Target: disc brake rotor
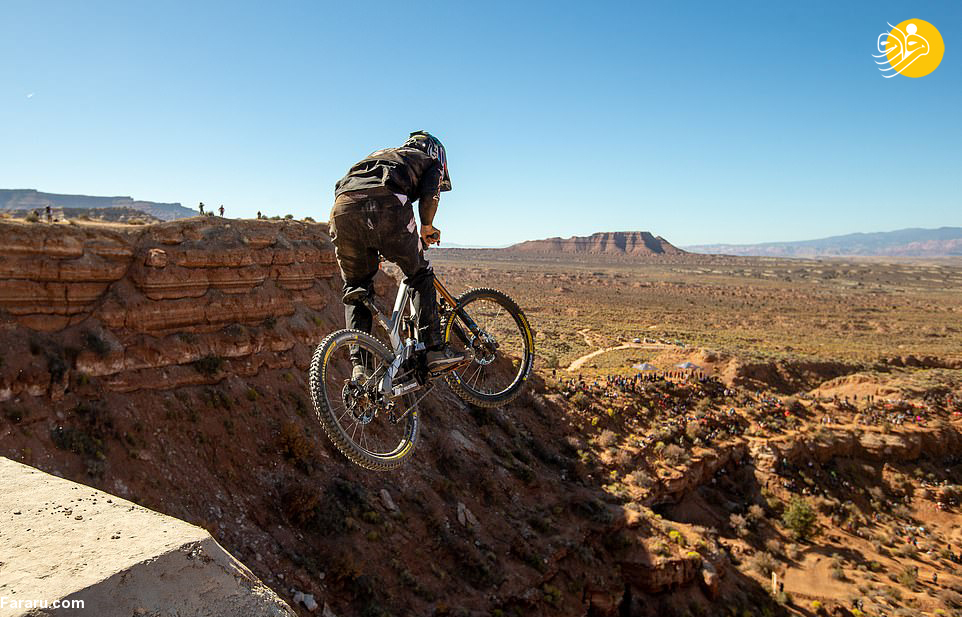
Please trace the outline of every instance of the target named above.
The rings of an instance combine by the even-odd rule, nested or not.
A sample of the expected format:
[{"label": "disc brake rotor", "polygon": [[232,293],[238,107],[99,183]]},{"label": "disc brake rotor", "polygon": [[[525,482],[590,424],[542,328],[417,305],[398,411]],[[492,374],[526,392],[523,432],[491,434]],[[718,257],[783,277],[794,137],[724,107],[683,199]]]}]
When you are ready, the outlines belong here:
[{"label": "disc brake rotor", "polygon": [[496,358],[496,351],[498,347],[498,343],[494,337],[485,331],[481,331],[480,336],[476,335],[472,336],[470,344],[475,356],[475,362],[481,365],[490,365]]},{"label": "disc brake rotor", "polygon": [[355,421],[363,425],[369,424],[377,414],[379,406],[371,397],[369,393],[361,386],[351,381],[347,381],[342,390],[342,400]]}]

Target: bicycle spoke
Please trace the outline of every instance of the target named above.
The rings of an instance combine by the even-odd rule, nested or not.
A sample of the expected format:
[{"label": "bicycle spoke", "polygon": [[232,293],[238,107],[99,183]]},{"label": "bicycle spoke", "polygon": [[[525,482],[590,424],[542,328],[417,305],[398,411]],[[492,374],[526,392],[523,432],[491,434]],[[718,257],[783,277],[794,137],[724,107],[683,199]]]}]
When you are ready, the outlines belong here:
[{"label": "bicycle spoke", "polygon": [[[363,340],[350,339],[344,343],[336,345],[326,361],[327,371],[323,373],[325,379],[321,385],[326,400],[329,416],[342,433],[344,439],[352,444],[354,448],[375,456],[383,456],[397,451],[408,436],[409,426],[407,422],[392,420],[397,414],[405,415],[408,399],[395,400],[390,408],[394,411],[389,415],[387,401],[380,392],[379,386],[389,367],[389,362],[383,351],[368,344]],[[359,353],[370,372],[369,377],[355,381],[351,379],[354,364],[350,354],[352,346]]]},{"label": "bicycle spoke", "polygon": [[484,372],[484,367],[485,366],[481,365],[481,369],[478,373],[478,374],[475,378],[474,382],[476,385],[478,377],[480,377]]},{"label": "bicycle spoke", "polygon": [[[480,295],[464,304],[461,309],[451,317],[453,321],[448,341],[462,346],[469,354],[473,354],[475,366],[470,365],[454,372],[452,376],[466,389],[487,396],[498,395],[513,387],[517,382],[523,360],[530,352],[524,328],[510,306],[501,301],[497,296]],[[462,330],[467,339],[463,341],[458,330]],[[469,322],[473,324],[474,330],[468,327]]]}]

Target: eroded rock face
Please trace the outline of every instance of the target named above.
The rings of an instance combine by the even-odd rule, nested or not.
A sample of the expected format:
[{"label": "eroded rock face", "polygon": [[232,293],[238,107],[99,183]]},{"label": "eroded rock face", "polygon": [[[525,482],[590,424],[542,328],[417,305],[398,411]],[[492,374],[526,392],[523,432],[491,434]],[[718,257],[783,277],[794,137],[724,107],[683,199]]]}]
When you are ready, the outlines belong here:
[{"label": "eroded rock face", "polygon": [[700,452],[684,470],[679,471],[673,476],[661,478],[657,486],[653,488],[648,498],[644,500],[645,504],[650,506],[677,502],[694,489],[710,481],[717,472],[734,461],[741,462],[749,451],[746,442],[736,442],[711,451],[705,450]]},{"label": "eroded rock face", "polygon": [[778,460],[784,459],[795,464],[810,460],[825,463],[837,457],[856,458],[880,462],[903,462],[917,460],[924,452],[929,455],[942,455],[962,447],[962,438],[956,429],[950,426],[902,430],[886,433],[873,430],[852,431],[842,430],[824,430],[814,435],[802,435],[783,440],[771,440],[754,444],[752,448],[752,456],[758,466],[771,468]]},{"label": "eroded rock face", "polygon": [[[229,221],[203,218],[128,229],[72,225],[34,225],[0,222],[0,321],[9,358],[0,368],[0,401],[23,394],[61,396],[73,376],[100,377],[108,388],[125,392],[145,388],[167,388],[214,381],[220,371],[249,376],[265,365],[276,367],[308,362],[304,354],[286,354],[298,343],[317,343],[323,321],[328,331],[339,308],[327,306],[341,285],[326,225],[284,221]],[[205,370],[197,371],[194,363],[211,358]],[[382,292],[388,283],[378,280]]]}]

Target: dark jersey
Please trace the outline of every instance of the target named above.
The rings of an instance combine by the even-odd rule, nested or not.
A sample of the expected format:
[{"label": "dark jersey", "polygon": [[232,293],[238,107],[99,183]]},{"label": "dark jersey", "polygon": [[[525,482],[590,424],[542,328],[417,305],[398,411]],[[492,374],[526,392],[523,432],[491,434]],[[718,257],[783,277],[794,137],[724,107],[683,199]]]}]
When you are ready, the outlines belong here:
[{"label": "dark jersey", "polygon": [[335,197],[345,192],[384,187],[397,194],[404,194],[410,202],[420,200],[419,209],[422,214],[429,211],[431,219],[437,208],[443,171],[440,163],[419,149],[403,147],[378,150],[353,166],[348,172],[335,186]]}]

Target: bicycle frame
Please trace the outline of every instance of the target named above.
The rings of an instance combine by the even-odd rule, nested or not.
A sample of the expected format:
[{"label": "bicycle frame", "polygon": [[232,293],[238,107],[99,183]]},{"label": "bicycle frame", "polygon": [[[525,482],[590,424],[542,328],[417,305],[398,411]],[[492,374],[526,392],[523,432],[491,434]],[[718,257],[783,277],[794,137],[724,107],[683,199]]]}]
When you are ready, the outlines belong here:
[{"label": "bicycle frame", "polygon": [[[388,398],[395,398],[421,387],[415,382],[401,388],[394,388],[393,382],[401,366],[416,353],[425,349],[425,345],[416,338],[417,329],[414,338],[401,339],[401,329],[405,314],[413,316],[417,313],[413,301],[413,293],[410,287],[402,281],[399,286],[390,318],[386,319],[369,298],[363,299],[364,303],[389,337],[394,358],[381,381],[381,393]],[[448,303],[453,309],[457,304],[456,300],[435,276],[434,285],[439,297],[439,302]]]}]

